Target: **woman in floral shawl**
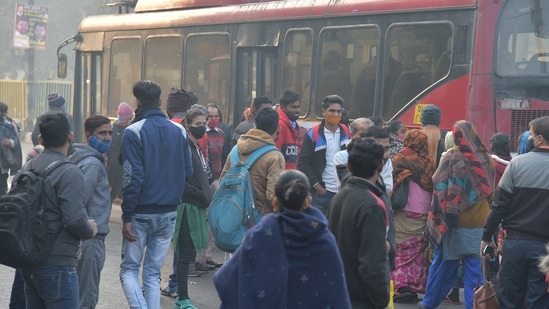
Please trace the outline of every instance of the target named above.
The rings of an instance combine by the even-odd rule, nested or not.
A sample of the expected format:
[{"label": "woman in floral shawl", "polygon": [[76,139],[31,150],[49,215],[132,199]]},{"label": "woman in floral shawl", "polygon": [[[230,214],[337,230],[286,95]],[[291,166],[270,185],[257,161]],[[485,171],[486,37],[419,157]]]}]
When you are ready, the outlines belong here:
[{"label": "woman in floral shawl", "polygon": [[429,156],[427,135],[419,130],[412,130],[404,137],[404,148],[392,160],[393,168],[394,188],[401,186],[406,178],[409,187],[407,203],[402,210],[395,210],[394,219],[396,231],[396,246],[395,269],[391,274],[394,281],[395,291],[394,302],[402,302],[412,300],[417,300],[417,293],[425,293],[425,289],[429,262],[427,256],[427,239],[423,236],[427,220],[427,215],[432,196],[433,187],[432,176],[435,170],[434,163]]},{"label": "woman in floral shawl", "polygon": [[494,188],[495,168],[487,148],[480,139],[472,123],[462,120],[457,122],[452,130],[456,146],[450,149],[433,176],[434,189],[432,202],[427,225],[430,238],[435,246],[434,258],[430,267],[427,283],[427,291],[419,308],[436,308],[443,300],[453,285],[460,259],[462,263],[464,275],[464,290],[465,308],[472,309],[473,297],[473,291],[476,285],[482,282],[480,267],[480,258],[478,252],[478,244],[481,239],[484,223],[489,211],[489,201]]}]

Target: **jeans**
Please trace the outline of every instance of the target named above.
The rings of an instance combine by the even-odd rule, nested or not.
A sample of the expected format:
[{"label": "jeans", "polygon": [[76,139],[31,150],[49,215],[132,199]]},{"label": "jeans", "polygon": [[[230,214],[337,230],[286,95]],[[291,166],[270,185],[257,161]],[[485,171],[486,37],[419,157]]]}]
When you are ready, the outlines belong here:
[{"label": "jeans", "polygon": [[[176,211],[158,214],[133,214],[131,231],[138,239],[132,243],[123,238],[122,249],[122,261],[120,267],[120,278],[123,289],[129,304],[130,309],[146,308],[151,309],[160,309],[160,284],[161,268],[168,250],[174,233],[176,220]],[[138,277],[140,268],[143,261],[143,271],[142,278],[144,289],[144,297]]]},{"label": "jeans", "polygon": [[173,273],[169,275],[169,280],[167,288],[168,291],[173,292],[171,291],[176,291],[178,290],[177,273],[177,266],[179,253],[177,248],[176,250],[174,250],[172,266],[173,270]]},{"label": "jeans", "polygon": [[25,299],[24,286],[24,281],[21,269],[16,269],[14,278],[12,286],[10,301],[9,305],[9,309],[26,309]]},{"label": "jeans", "polygon": [[[423,305],[429,308],[435,308],[439,306],[452,288],[456,280],[457,271],[459,266],[459,260],[444,260],[443,255],[442,244],[435,248],[434,253],[434,258],[429,269],[429,271],[426,288],[426,293],[422,301]],[[483,284],[481,270],[480,259],[476,257],[462,257],[464,288],[464,304],[466,309],[472,309],[474,288]]]},{"label": "jeans", "polygon": [[27,308],[40,309],[57,309],[78,308],[79,290],[78,274],[75,267],[51,266],[42,265],[23,269],[23,275],[25,283],[25,295]]},{"label": "jeans", "polygon": [[502,261],[500,277],[500,289],[498,295],[501,309],[536,308],[549,308],[549,294],[547,294],[547,284],[545,281],[545,276],[537,267],[540,257],[547,255],[547,251],[545,246],[545,242],[529,240],[505,239],[502,251]]},{"label": "jeans", "polygon": [[196,254],[190,233],[190,229],[185,209],[182,214],[181,225],[180,224],[178,249],[179,255],[178,259],[177,268],[178,294],[178,299],[189,299],[188,290],[188,282],[189,264],[195,260]]},{"label": "jeans", "polygon": [[94,239],[83,240],[81,244],[81,256],[78,262],[78,270],[80,289],[79,309],[92,309],[96,307],[98,302],[99,294],[100,275],[105,261],[105,244],[103,239]]},{"label": "jeans", "polygon": [[336,193],[331,192],[327,190],[324,194],[320,195],[315,193],[312,200],[312,205],[316,207],[323,212],[326,217],[328,214],[330,203]]}]

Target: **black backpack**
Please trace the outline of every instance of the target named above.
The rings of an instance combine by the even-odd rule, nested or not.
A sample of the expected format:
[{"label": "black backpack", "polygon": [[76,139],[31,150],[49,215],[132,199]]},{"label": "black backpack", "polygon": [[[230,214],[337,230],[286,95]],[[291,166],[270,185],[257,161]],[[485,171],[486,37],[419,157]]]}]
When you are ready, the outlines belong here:
[{"label": "black backpack", "polygon": [[48,165],[44,172],[38,173],[29,166],[29,170],[18,172],[14,177],[11,190],[5,195],[0,198],[0,264],[16,268],[32,266],[40,264],[49,256],[51,248],[60,230],[52,233],[49,229],[46,213],[46,209],[57,207],[57,198],[53,186],[46,177],[54,170],[61,165],[71,162],[64,160],[58,160]]}]

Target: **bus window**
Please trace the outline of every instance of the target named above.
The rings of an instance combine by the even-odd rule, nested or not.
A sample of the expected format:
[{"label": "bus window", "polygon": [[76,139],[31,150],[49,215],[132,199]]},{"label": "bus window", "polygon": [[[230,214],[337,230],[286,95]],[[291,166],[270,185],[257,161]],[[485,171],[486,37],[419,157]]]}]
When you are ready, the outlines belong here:
[{"label": "bus window", "polygon": [[503,10],[499,24],[498,35],[498,45],[496,65],[496,72],[500,75],[545,75],[549,74],[549,31],[546,29],[549,22],[549,12],[548,8],[542,8],[537,5],[543,5],[539,1],[521,0],[507,1]]},{"label": "bus window", "polygon": [[184,89],[191,91],[198,97],[201,104],[215,103],[219,105],[225,115],[228,115],[229,80],[230,76],[229,52],[230,48],[229,36],[226,34],[201,34],[199,35],[191,35],[186,39],[185,54],[184,77]]},{"label": "bus window", "polygon": [[315,101],[315,109],[317,116],[321,116],[322,99],[327,95],[338,94],[345,100],[344,108],[348,110],[348,118],[354,118],[372,115],[374,110],[375,78],[375,71],[377,66],[376,55],[379,43],[379,29],[374,26],[360,26],[362,27],[330,28],[323,29],[320,36],[320,61],[317,79]]},{"label": "bus window", "polygon": [[171,87],[180,88],[181,84],[182,50],[182,41],[180,37],[155,37],[147,39],[145,46],[145,62],[144,73],[145,79],[156,81],[160,84],[163,97],[166,98]]},{"label": "bus window", "polygon": [[300,112],[301,116],[306,116],[309,108],[309,99],[310,101],[309,91],[311,72],[312,42],[312,31],[308,29],[306,30],[289,30],[286,35],[285,42],[282,87],[283,90],[289,89],[301,95],[301,107]]},{"label": "bus window", "polygon": [[142,45],[140,38],[131,38],[129,39],[116,39],[111,42],[111,49],[109,83],[109,90],[107,104],[107,116],[116,117],[118,106],[120,102],[133,102],[132,85],[141,79]]},{"label": "bus window", "polygon": [[391,26],[388,31],[386,51],[383,72],[382,110],[384,119],[390,119],[411,100],[427,88],[448,74],[451,64],[451,53],[452,29],[448,23],[430,23],[428,24],[404,24]]}]

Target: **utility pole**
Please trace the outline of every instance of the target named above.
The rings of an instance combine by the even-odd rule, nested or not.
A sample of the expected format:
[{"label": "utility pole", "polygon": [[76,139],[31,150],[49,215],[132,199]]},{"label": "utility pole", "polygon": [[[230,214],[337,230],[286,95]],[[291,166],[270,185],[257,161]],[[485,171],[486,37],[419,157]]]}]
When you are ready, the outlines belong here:
[{"label": "utility pole", "polygon": [[[33,126],[33,122],[36,117],[35,112],[36,108],[35,95],[35,48],[27,48],[27,81],[28,85],[27,102],[27,106],[26,125],[27,131],[32,131]],[[28,0],[28,5],[34,5],[34,0]]]}]

